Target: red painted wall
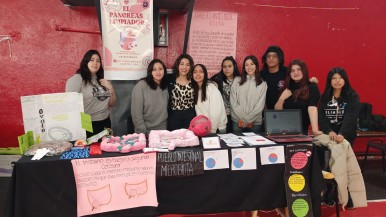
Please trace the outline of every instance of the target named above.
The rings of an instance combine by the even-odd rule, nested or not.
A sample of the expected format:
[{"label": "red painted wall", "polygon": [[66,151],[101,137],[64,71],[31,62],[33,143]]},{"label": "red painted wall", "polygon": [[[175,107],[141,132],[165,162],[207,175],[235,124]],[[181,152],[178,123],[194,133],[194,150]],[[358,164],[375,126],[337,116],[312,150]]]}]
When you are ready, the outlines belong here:
[{"label": "red painted wall", "polygon": [[[293,58],[300,58],[306,61],[312,76],[318,77],[320,81],[319,88],[323,91],[327,74],[330,68],[338,65],[344,67],[349,74],[350,80],[363,101],[372,103],[374,113],[386,114],[386,106],[383,87],[386,76],[382,71],[383,62],[381,57],[386,49],[386,0],[346,0],[336,1],[298,0],[259,1],[251,0],[195,0],[195,10],[216,11],[225,11],[238,13],[237,60],[240,66],[245,55],[254,54],[260,58],[268,45],[275,44],[281,46],[285,52],[287,64]],[[0,7],[0,35],[6,35],[12,32],[20,32],[21,39],[12,41],[12,58],[9,57],[8,45],[6,41],[0,42],[0,72],[1,104],[0,122],[1,138],[0,147],[17,146],[17,136],[24,133],[20,100],[20,96],[64,91],[65,82],[75,71],[85,51],[102,48],[100,35],[55,31],[56,25],[77,29],[99,31],[98,23],[94,7],[77,7],[72,9],[64,6],[60,0],[48,1],[39,0],[31,1],[21,0],[17,1],[3,0]],[[169,18],[169,46],[156,48],[156,57],[164,60],[170,69],[175,59],[182,52],[187,14],[171,11]]]}]

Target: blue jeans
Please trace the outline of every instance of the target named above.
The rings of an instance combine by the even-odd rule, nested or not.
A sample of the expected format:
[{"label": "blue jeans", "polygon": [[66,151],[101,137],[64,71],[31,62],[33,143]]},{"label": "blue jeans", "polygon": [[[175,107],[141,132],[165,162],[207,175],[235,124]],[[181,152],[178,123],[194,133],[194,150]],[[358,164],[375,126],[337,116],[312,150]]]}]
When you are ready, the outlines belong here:
[{"label": "blue jeans", "polygon": [[253,125],[252,128],[243,128],[239,127],[237,122],[232,121],[233,134],[234,133],[251,132],[255,133],[257,134],[262,132],[262,125]]}]

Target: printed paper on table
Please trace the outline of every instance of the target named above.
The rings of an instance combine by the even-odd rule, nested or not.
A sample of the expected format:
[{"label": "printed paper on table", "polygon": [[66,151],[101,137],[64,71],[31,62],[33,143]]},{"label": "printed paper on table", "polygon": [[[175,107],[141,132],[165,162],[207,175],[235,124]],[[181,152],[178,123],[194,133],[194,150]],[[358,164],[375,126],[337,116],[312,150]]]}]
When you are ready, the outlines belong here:
[{"label": "printed paper on table", "polygon": [[260,153],[261,165],[286,163],[285,162],[284,147],[282,146],[273,146],[269,147],[261,147],[260,149]]},{"label": "printed paper on table", "polygon": [[77,191],[77,212],[78,216],[89,215],[99,213],[144,206],[158,206],[156,191],[155,176],[156,170],[156,153],[142,154],[130,155],[119,157],[101,158],[79,159],[71,161],[73,168]]},{"label": "printed paper on table", "polygon": [[219,137],[202,137],[202,141],[204,149],[217,149],[221,148]]},{"label": "printed paper on table", "polygon": [[216,150],[214,151],[204,151],[204,170],[227,169],[228,167],[229,169],[229,163],[228,150]]},{"label": "printed paper on table", "polygon": [[233,56],[236,60],[237,21],[238,14],[234,13],[218,11],[193,11],[192,20],[190,30],[190,34],[188,44],[188,53],[193,57],[194,61],[205,65],[208,70],[209,77],[220,71],[220,64],[225,56]]},{"label": "printed paper on table", "polygon": [[35,143],[42,141],[65,141],[86,140],[86,132],[82,127],[80,113],[84,112],[83,101],[83,97],[81,93],[71,92],[67,92],[65,93],[45,94],[41,95],[23,96],[21,98],[22,109],[24,128],[25,132],[32,131],[34,136]]},{"label": "printed paper on table", "polygon": [[154,52],[153,19],[153,0],[138,0],[134,1],[120,0],[100,0],[101,4],[101,14],[103,46],[105,78],[112,80],[136,80],[146,76],[146,70],[149,63],[153,58]]},{"label": "printed paper on table", "polygon": [[232,149],[231,151],[232,155],[232,165],[231,169],[234,170],[252,170],[257,168],[256,156],[256,152],[255,148],[240,148],[236,149]]}]

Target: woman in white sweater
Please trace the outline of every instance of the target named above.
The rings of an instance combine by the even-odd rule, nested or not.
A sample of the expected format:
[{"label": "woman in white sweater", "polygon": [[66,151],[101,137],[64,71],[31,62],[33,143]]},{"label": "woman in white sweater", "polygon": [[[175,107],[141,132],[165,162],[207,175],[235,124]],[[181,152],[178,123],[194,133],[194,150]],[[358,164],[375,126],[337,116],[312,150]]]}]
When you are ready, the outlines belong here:
[{"label": "woman in white sweater", "polygon": [[231,88],[231,94],[230,98],[231,106],[231,116],[233,127],[233,132],[239,133],[242,132],[254,132],[256,133],[262,131],[262,114],[265,104],[267,86],[266,82],[262,80],[261,75],[259,71],[259,65],[258,61],[256,57],[251,55],[252,56],[247,56],[244,60],[242,71],[242,75],[240,77],[236,77],[233,82]]},{"label": "woman in white sweater", "polygon": [[209,118],[211,122],[212,126],[211,133],[216,133],[218,129],[220,133],[225,133],[226,131],[227,118],[223,101],[222,96],[220,92],[215,84],[209,81],[208,77],[208,73],[206,67],[201,64],[196,64],[193,69],[193,77],[192,84],[194,91],[194,101],[196,113],[198,115],[203,115]]}]

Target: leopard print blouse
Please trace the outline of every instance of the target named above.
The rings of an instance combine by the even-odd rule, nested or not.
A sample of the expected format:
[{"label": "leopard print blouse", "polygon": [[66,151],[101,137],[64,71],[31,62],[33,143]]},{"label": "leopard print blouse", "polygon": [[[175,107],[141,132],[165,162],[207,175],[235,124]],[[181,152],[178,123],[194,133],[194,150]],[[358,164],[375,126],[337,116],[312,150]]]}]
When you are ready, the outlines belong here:
[{"label": "leopard print blouse", "polygon": [[189,83],[185,85],[180,85],[182,84],[175,83],[171,91],[171,109],[174,110],[184,110],[192,108],[194,108],[194,102],[193,89],[191,84],[189,81]]}]

